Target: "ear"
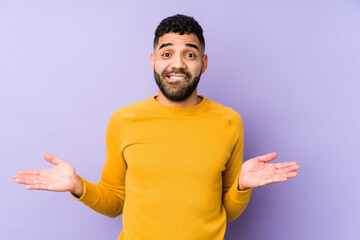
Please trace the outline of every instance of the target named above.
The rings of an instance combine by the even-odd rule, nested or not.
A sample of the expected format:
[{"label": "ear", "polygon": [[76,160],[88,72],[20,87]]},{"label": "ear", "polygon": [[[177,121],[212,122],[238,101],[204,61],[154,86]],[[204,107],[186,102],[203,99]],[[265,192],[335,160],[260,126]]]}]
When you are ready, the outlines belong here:
[{"label": "ear", "polygon": [[152,52],[150,58],[150,66],[152,71],[154,72],[154,68],[155,56],[154,52]]},{"label": "ear", "polygon": [[207,69],[208,61],[208,57],[205,53],[202,58],[202,69],[201,74],[205,73],[206,69]]}]

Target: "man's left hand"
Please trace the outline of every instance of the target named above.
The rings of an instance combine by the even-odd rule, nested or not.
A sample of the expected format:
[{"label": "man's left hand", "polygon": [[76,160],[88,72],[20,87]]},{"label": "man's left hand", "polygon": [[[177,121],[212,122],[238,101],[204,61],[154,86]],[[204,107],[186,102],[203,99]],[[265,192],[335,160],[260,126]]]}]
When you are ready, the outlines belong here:
[{"label": "man's left hand", "polygon": [[273,183],[286,181],[290,178],[296,177],[298,173],[294,172],[300,168],[296,161],[289,162],[277,163],[267,163],[273,160],[277,157],[277,153],[273,152],[265,155],[256,157],[249,160],[243,163],[240,173],[238,190],[245,190],[249,188],[252,188],[267,185]]}]

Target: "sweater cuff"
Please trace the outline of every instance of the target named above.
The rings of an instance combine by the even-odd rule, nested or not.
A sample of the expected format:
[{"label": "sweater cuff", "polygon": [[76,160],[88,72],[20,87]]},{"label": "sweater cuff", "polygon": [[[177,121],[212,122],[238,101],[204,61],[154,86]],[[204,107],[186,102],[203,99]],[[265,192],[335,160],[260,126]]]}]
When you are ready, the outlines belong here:
[{"label": "sweater cuff", "polygon": [[92,187],[92,183],[89,182],[81,177],[80,178],[83,184],[83,194],[80,198],[76,196],[72,193],[71,194],[76,200],[80,201],[85,204],[85,205],[90,207],[95,205],[97,201],[95,192],[96,190]]},{"label": "sweater cuff", "polygon": [[238,190],[240,171],[235,179],[235,181],[231,187],[228,192],[230,196],[230,197],[235,203],[242,204],[249,201],[253,188],[249,188],[245,190]]}]

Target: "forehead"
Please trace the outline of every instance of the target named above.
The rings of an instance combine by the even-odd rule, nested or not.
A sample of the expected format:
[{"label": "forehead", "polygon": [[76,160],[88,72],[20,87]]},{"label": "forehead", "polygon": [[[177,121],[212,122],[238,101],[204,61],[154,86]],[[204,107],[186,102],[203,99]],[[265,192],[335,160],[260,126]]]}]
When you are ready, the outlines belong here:
[{"label": "forehead", "polygon": [[156,48],[157,49],[164,43],[171,43],[176,46],[176,45],[181,46],[187,44],[185,43],[189,43],[196,44],[200,49],[200,44],[198,39],[196,35],[194,34],[185,34],[181,35],[177,33],[167,33],[160,37],[157,45]]}]

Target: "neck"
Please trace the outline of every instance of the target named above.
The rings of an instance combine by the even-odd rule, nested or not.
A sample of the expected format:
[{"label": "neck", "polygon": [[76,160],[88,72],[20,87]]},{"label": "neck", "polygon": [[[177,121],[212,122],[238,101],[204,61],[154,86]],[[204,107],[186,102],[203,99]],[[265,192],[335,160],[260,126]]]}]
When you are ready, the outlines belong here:
[{"label": "neck", "polygon": [[164,96],[160,90],[158,92],[158,96],[156,99],[158,102],[164,105],[172,107],[189,107],[194,106],[200,103],[202,99],[198,95],[197,97],[197,93],[196,88],[195,90],[188,98],[183,101],[179,102],[172,101],[168,99]]}]

